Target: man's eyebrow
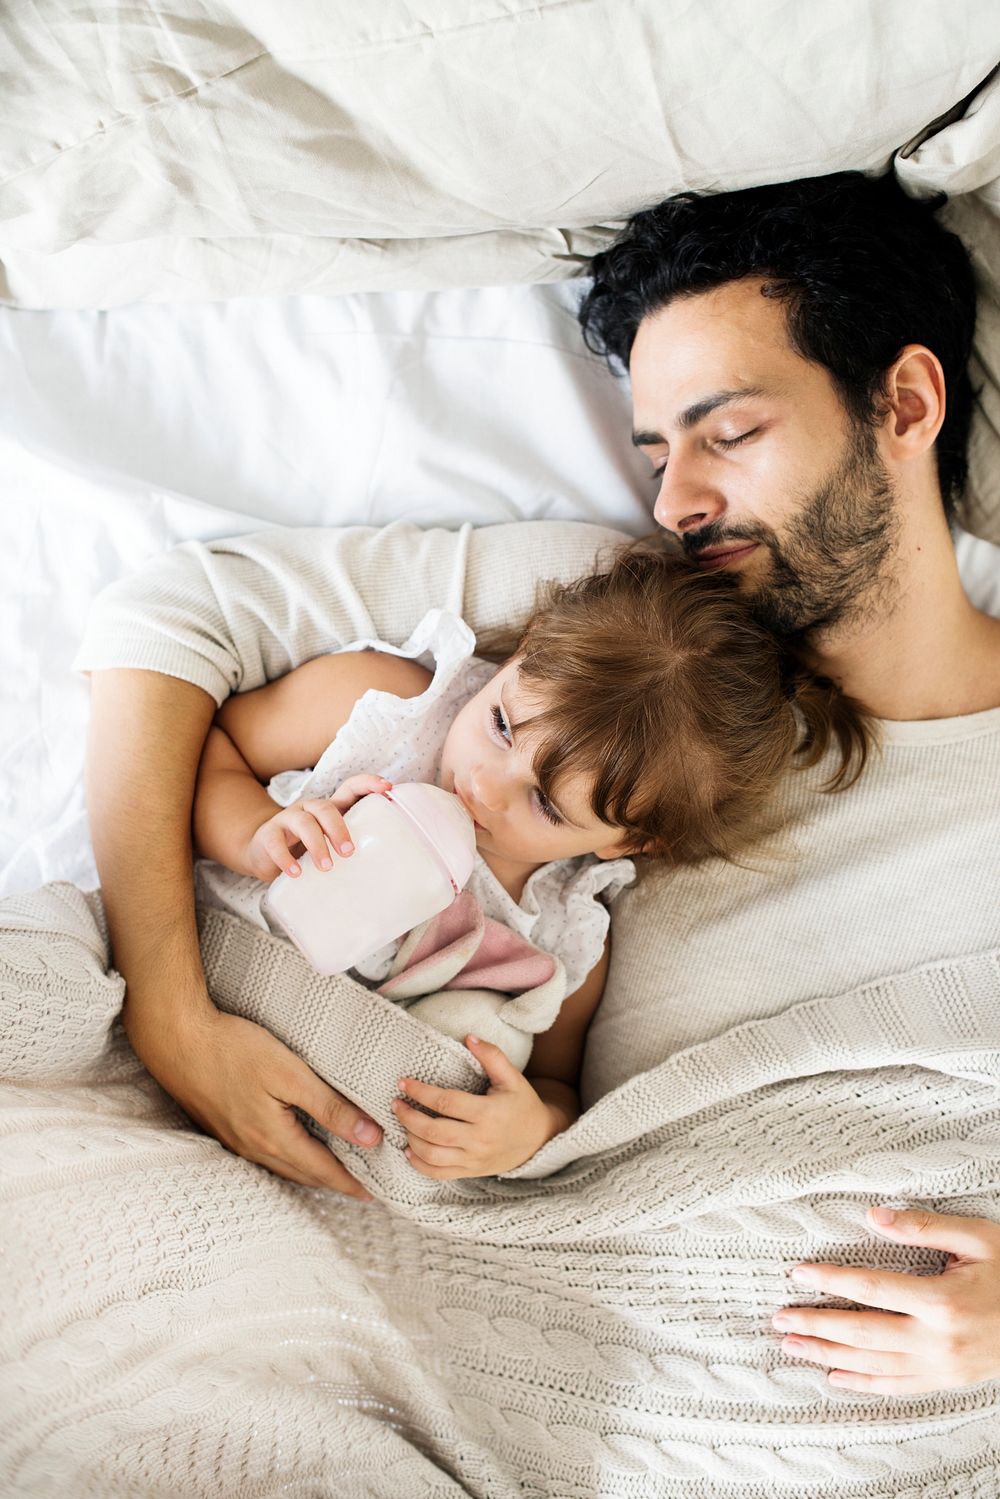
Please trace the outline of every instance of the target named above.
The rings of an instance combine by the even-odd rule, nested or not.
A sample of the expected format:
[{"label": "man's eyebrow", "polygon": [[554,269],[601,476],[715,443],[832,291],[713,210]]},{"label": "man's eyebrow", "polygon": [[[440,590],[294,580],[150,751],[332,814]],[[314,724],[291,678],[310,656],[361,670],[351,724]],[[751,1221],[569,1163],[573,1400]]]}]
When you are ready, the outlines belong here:
[{"label": "man's eyebrow", "polygon": [[[508,710],[503,698],[503,687],[498,685],[498,695],[501,707],[510,729],[512,742],[516,739],[519,728],[524,726],[514,723],[512,716]],[[550,804],[565,823],[579,830],[585,831],[569,818],[550,795],[544,793]]]},{"label": "man's eyebrow", "polygon": [[[767,393],[760,387],[748,387],[735,390],[721,390],[685,408],[678,414],[677,425],[682,430],[689,430],[697,425],[709,415],[721,407],[743,400],[762,396]],[[667,439],[659,432],[640,429],[632,432],[632,444],[638,447],[667,444]]]}]

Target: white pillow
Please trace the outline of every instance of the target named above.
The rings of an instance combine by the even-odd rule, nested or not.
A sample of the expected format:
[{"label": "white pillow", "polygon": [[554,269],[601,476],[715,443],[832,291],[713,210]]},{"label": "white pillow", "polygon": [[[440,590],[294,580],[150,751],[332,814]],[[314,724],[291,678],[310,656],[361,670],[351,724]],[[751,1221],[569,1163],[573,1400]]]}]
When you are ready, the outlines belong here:
[{"label": "white pillow", "polygon": [[395,0],[366,5],[354,0],[151,0],[140,6],[110,3],[68,14],[60,0],[8,7],[1,40],[5,106],[0,131],[0,293],[20,307],[111,306],[122,302],[550,280],[572,274],[632,211],[685,188],[724,189],[848,168],[884,169],[895,149],[975,87],[996,61],[995,9],[981,0],[953,0],[946,6],[911,0],[811,0],[703,0],[697,5],[656,0],[438,0],[419,6]]},{"label": "white pillow", "polygon": [[974,534],[1000,545],[1000,72],[970,105],[963,117],[926,141],[909,158],[896,160],[896,172],[906,188],[916,196],[944,190],[951,199],[942,211],[943,220],[964,240],[972,255],[977,279],[978,313],[971,372],[977,397],[969,445],[969,484],[959,512],[963,525]]}]

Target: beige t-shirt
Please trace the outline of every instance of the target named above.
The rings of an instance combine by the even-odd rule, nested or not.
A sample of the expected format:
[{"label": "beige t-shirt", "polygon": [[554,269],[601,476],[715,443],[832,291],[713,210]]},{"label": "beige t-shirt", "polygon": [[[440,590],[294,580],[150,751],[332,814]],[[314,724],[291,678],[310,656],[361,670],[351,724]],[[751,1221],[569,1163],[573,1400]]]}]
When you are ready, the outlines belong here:
[{"label": "beige t-shirt", "polygon": [[[928,964],[1000,946],[1000,713],[1000,708],[959,719],[883,725],[885,747],[851,791],[827,796],[817,789],[830,766],[789,776],[785,802],[797,825],[782,839],[782,859],[745,868],[714,861],[623,893],[614,904],[610,981],[588,1038],[582,1089],[585,1105],[676,1051],[740,1023]],[[185,544],[136,576],[112,586],[97,602],[75,664],[79,670],[140,666],[195,682],[221,701],[229,691],[255,687],[322,652],[364,636],[400,645],[428,609],[442,604],[465,617],[474,631],[522,618],[531,607],[538,579],[578,577],[623,537],[602,528],[567,522],[520,522],[475,530],[424,532],[403,522],[380,530],[275,530],[229,541]]]},{"label": "beige t-shirt", "polygon": [[947,720],[880,723],[883,745],[853,788],[833,794],[817,790],[835,761],[788,776],[782,798],[793,825],[739,868],[714,860],[622,892],[612,909],[613,958],[605,995],[589,1033],[582,1086],[585,1105],[675,1052],[745,1022],[776,1014],[802,1000],[836,994],[928,963],[1000,947],[1000,708]]}]

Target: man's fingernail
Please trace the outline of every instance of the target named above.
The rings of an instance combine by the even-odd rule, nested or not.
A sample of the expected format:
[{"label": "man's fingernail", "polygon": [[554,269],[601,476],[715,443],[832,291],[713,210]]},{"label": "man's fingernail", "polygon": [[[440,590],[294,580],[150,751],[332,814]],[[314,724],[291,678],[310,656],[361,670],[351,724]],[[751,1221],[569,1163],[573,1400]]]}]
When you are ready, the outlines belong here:
[{"label": "man's fingernail", "polygon": [[379,1127],[372,1120],[360,1119],[354,1125],[354,1135],[362,1143],[374,1143],[380,1136]]},{"label": "man's fingernail", "polygon": [[871,1209],[871,1215],[874,1221],[883,1226],[887,1226],[893,1224],[896,1220],[897,1215],[896,1211],[890,1208],[882,1206],[876,1206]]},{"label": "man's fingernail", "polygon": [[814,1284],[818,1279],[818,1273],[815,1269],[808,1267],[795,1267],[790,1272],[791,1278],[797,1282],[803,1284]]}]

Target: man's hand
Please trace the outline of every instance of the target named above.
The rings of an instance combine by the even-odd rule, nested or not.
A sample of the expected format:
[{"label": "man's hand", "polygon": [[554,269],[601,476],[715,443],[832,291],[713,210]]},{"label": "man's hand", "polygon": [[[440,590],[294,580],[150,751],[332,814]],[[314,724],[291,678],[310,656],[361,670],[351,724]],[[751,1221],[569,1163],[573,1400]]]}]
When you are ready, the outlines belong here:
[{"label": "man's hand", "polygon": [[232,1151],[300,1185],[330,1188],[367,1201],[371,1196],[320,1140],[309,1134],[292,1110],[299,1107],[335,1136],[359,1145],[375,1145],[382,1137],[382,1130],[361,1111],[317,1077],[298,1057],[261,1026],[207,1006],[157,1035],[143,1034],[143,1026],[132,1025],[127,1002],[124,1019],[135,1050],[153,1075],[195,1121]]},{"label": "man's hand", "polygon": [[829,1383],[840,1388],[902,1396],[965,1386],[1000,1377],[1000,1225],[985,1219],[939,1214],[923,1209],[900,1211],[877,1207],[868,1210],[872,1228],[899,1243],[929,1247],[947,1252],[951,1258],[941,1274],[928,1276],[831,1265],[803,1265],[790,1271],[794,1282],[877,1310],[788,1307],[775,1314],[772,1324],[785,1335],[781,1347],[791,1355],[830,1368]]}]

